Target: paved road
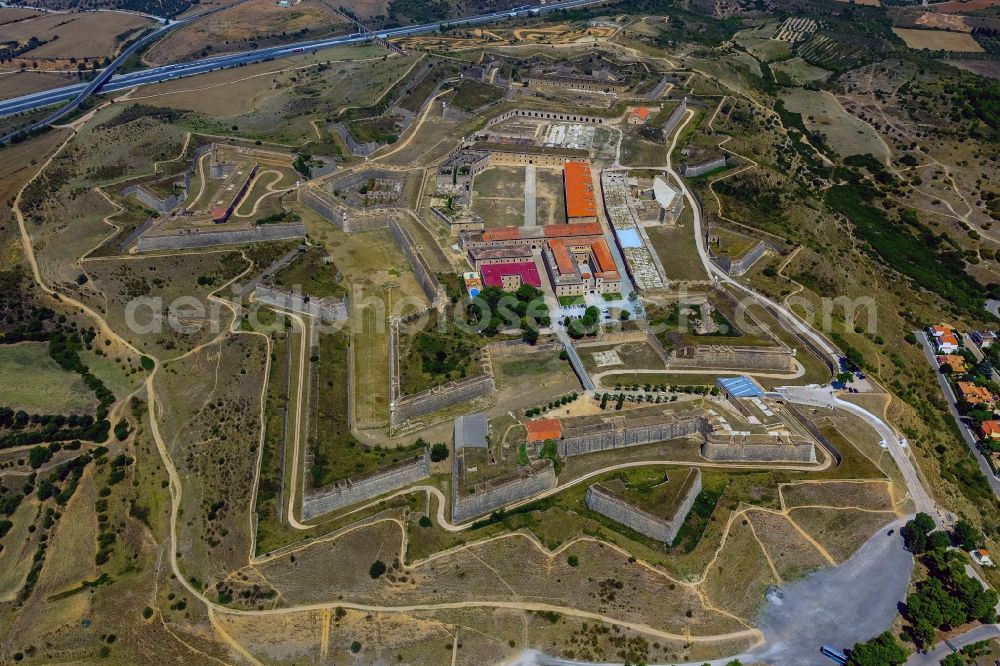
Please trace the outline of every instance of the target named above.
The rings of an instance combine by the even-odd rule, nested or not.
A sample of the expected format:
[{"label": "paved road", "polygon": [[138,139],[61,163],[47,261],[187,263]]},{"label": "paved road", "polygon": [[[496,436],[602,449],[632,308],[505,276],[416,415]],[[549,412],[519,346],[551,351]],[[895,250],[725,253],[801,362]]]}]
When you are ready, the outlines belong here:
[{"label": "paved road", "polygon": [[986,309],[998,319],[1000,319],[1000,300],[990,299],[985,304]]},{"label": "paved road", "polygon": [[[897,604],[904,600],[909,585],[913,563],[912,555],[905,549],[898,529],[906,522],[901,518],[875,534],[846,562],[790,584],[782,589],[783,599],[767,602],[757,626],[765,636],[764,644],[738,657],[744,663],[761,662],[778,665],[786,664],[828,666],[833,663],[819,653],[820,645],[829,644],[842,649],[867,640],[890,628],[897,614]],[[886,535],[890,529],[895,531],[891,537]]]},{"label": "paved road", "polygon": [[[764,663],[776,666],[829,666],[833,663],[818,652],[823,643],[847,649],[875,636],[890,627],[897,613],[897,604],[906,597],[913,564],[912,555],[905,549],[898,531],[904,521],[900,519],[876,533],[847,561],[836,567],[825,569],[782,588],[782,599],[768,602],[764,607],[758,625],[764,636],[763,643],[743,654],[711,661],[700,660],[691,663],[699,665],[724,666],[737,658],[744,664]],[[515,666],[575,666],[586,663],[552,657],[533,650],[527,650],[510,663]],[[891,537],[886,534],[891,529],[895,531]]]},{"label": "paved road", "polygon": [[[46,107],[71,99],[74,107],[96,91],[111,92],[241,65],[294,55],[298,53],[336,46],[368,42],[374,38],[372,34],[356,33],[318,40],[310,40],[251,51],[209,57],[194,62],[169,65],[113,77],[113,70],[136,50],[164,32],[212,13],[233,6],[227,5],[165,26],[133,45],[96,79],[88,83],[81,83],[10,99],[0,102],[0,117]],[[375,35],[380,38],[390,38],[438,31],[443,27],[455,27],[472,25],[584,6],[601,3],[605,0],[564,0],[517,11],[497,12],[464,18],[382,30]],[[54,122],[49,117],[30,127],[35,127]],[[8,140],[10,136],[2,138],[0,142]]]},{"label": "paved road", "polygon": [[815,386],[799,386],[779,387],[776,392],[790,402],[803,405],[846,410],[856,415],[873,427],[882,439],[886,448],[892,456],[903,477],[909,495],[914,502],[916,510],[931,515],[939,526],[946,526],[950,520],[925,490],[915,465],[909,454],[909,448],[904,439],[888,424],[878,416],[855,404],[839,398],[832,388]]},{"label": "paved road", "polygon": [[980,454],[976,437],[972,430],[962,419],[957,407],[955,394],[946,377],[937,370],[938,364],[931,344],[924,331],[914,331],[915,335],[921,344],[925,357],[936,375],[952,416],[956,422],[963,439],[987,480],[995,495],[1000,499],[1000,481],[993,472],[985,458]]},{"label": "paved road", "polygon": [[[115,71],[135,53],[169,31],[193,21],[236,6],[248,0],[239,0],[229,5],[217,7],[187,18],[175,21],[157,18],[164,25],[135,41],[124,50],[90,82],[65,87],[73,90],[68,93],[53,100],[57,102],[69,99],[69,103],[51,113],[44,118],[27,126],[21,128],[0,138],[0,144],[5,143],[14,137],[50,125],[77,109],[83,101],[106,85],[112,77]],[[5,101],[0,107],[9,107],[14,111],[0,111],[0,116],[43,107],[53,103],[47,99],[44,93],[27,96],[29,100],[20,102],[24,97]]]},{"label": "paved road", "polygon": [[[968,631],[948,641],[959,650],[967,645],[980,641],[1000,638],[1000,625],[996,624],[982,625]],[[937,666],[948,655],[954,652],[946,643],[941,642],[932,650],[926,653],[912,653],[905,666]]]}]

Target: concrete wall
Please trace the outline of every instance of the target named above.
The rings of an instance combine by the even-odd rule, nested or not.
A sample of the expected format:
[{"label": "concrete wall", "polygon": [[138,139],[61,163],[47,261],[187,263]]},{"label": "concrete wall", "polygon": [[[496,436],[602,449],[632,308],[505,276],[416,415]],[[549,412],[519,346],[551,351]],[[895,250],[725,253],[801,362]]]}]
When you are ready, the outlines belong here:
[{"label": "concrete wall", "polygon": [[495,390],[495,382],[493,377],[489,375],[479,375],[445,383],[420,393],[398,398],[390,406],[390,421],[392,426],[398,426],[411,417],[423,415],[461,403],[482,396],[487,395]]},{"label": "concrete wall", "polygon": [[491,343],[485,347],[485,351],[492,357],[508,357],[510,356],[559,351],[563,349],[562,344],[558,342],[552,342],[533,345],[517,340],[505,340]]},{"label": "concrete wall", "polygon": [[612,119],[602,117],[550,111],[531,110],[518,108],[506,111],[488,121],[485,127],[489,127],[514,117],[523,117],[579,123],[585,123],[602,125],[612,123]]},{"label": "concrete wall", "polygon": [[299,202],[331,223],[338,228],[347,233],[377,230],[388,228],[391,217],[390,211],[382,210],[377,210],[369,212],[355,212],[334,202],[330,196],[310,186],[300,187],[297,196]]},{"label": "concrete wall", "polygon": [[739,259],[731,262],[728,268],[726,269],[729,274],[735,276],[742,276],[759,260],[763,257],[766,252],[770,251],[779,252],[771,244],[764,241],[759,241],[752,249]]},{"label": "concrete wall", "polygon": [[[523,500],[555,487],[557,482],[552,462],[547,460],[532,467],[522,467],[517,470],[517,475],[511,478],[497,480],[477,485],[474,493],[461,497],[457,497],[457,486],[453,481],[452,500],[452,522],[457,523],[488,514],[512,503]],[[456,458],[453,467],[465,463]]]},{"label": "concrete wall", "polygon": [[567,457],[600,451],[654,443],[676,439],[708,432],[710,425],[703,416],[688,416],[680,418],[668,420],[656,424],[630,425],[611,422],[588,428],[582,428],[577,431],[564,432],[564,437],[557,444],[560,457]]},{"label": "concrete wall", "polygon": [[794,351],[784,347],[735,347],[720,345],[697,345],[677,349],[668,359],[668,366],[677,368],[682,367],[727,369],[736,370],[746,369],[784,371],[789,372],[795,369]]},{"label": "concrete wall", "polygon": [[270,305],[284,309],[305,314],[326,321],[344,321],[348,319],[347,299],[339,300],[315,298],[306,294],[260,285],[255,290],[255,300]]},{"label": "concrete wall", "polygon": [[430,473],[430,464],[429,451],[424,449],[423,455],[385,470],[361,477],[352,477],[321,489],[304,492],[302,504],[302,520],[308,520],[329,512],[394,491],[428,477]]},{"label": "concrete wall", "polygon": [[144,236],[139,238],[136,247],[138,252],[174,249],[197,248],[294,239],[306,237],[305,225],[299,222],[295,223],[261,225],[249,228],[241,229],[182,232],[168,235]]},{"label": "concrete wall", "polygon": [[668,139],[680,121],[683,117],[687,110],[687,97],[685,97],[678,106],[671,114],[663,126],[664,137]]},{"label": "concrete wall", "polygon": [[695,165],[685,165],[681,170],[682,175],[688,178],[693,178],[713,170],[726,166],[727,162],[724,156]]},{"label": "concrete wall", "polygon": [[418,250],[412,238],[406,229],[395,219],[390,219],[388,227],[397,245],[409,261],[419,283],[428,299],[433,303],[442,303],[446,297],[445,290],[431,270]]},{"label": "concrete wall", "polygon": [[726,438],[708,436],[702,446],[701,453],[705,459],[716,462],[775,462],[816,463],[815,445],[810,442],[793,443],[789,444],[776,440],[772,443],[753,443],[736,441]]},{"label": "concrete wall", "polygon": [[144,205],[158,212],[168,212],[178,205],[178,203],[186,197],[186,191],[179,194],[174,194],[164,198],[159,198],[152,192],[143,185],[135,185],[124,188],[121,192],[121,196],[133,196]]},{"label": "concrete wall", "polygon": [[695,468],[691,470],[696,477],[672,516],[657,516],[629,503],[608,491],[599,484],[590,485],[585,497],[585,504],[591,509],[650,538],[670,544],[675,540],[677,533],[684,522],[702,488],[700,470]]}]

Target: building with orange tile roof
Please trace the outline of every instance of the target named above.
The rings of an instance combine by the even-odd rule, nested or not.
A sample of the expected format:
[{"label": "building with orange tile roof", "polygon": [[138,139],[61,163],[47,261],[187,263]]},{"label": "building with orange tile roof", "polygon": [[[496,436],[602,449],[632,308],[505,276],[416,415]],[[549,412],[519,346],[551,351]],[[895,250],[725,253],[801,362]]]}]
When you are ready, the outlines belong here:
[{"label": "building with orange tile roof", "polygon": [[979,427],[981,436],[985,439],[1000,439],[1000,421],[994,420],[988,420],[982,422]]},{"label": "building with orange tile roof", "polygon": [[604,237],[592,237],[574,238],[550,239],[543,253],[545,264],[553,289],[557,296],[576,296],[588,293],[615,293],[621,291],[621,278]]},{"label": "building with orange tile roof", "polygon": [[591,169],[588,163],[580,161],[567,161],[564,165],[564,186],[567,222],[571,223],[584,222],[597,222],[597,210]]},{"label": "building with orange tile roof", "polygon": [[526,422],[527,440],[530,443],[543,442],[549,440],[556,440],[560,439],[562,434],[561,423],[558,418],[550,418]]},{"label": "building with orange tile roof", "polygon": [[637,107],[632,109],[628,113],[627,120],[628,124],[635,125],[639,125],[643,124],[648,120],[650,113],[650,109],[647,107]]},{"label": "building with orange tile roof", "polygon": [[973,405],[992,405],[995,399],[988,389],[980,385],[965,381],[960,381],[956,383],[957,391],[959,398],[964,400]]},{"label": "building with orange tile roof", "polygon": [[936,359],[940,367],[947,364],[953,372],[960,373],[966,372],[967,368],[964,357],[957,355],[938,355]]},{"label": "building with orange tile roof", "polygon": [[932,336],[936,338],[940,337],[944,335],[953,335],[954,333],[953,329],[943,324],[935,325],[930,327],[930,332]]},{"label": "building with orange tile roof", "polygon": [[955,334],[951,333],[946,333],[934,338],[937,351],[941,354],[951,354],[959,350],[959,341]]}]

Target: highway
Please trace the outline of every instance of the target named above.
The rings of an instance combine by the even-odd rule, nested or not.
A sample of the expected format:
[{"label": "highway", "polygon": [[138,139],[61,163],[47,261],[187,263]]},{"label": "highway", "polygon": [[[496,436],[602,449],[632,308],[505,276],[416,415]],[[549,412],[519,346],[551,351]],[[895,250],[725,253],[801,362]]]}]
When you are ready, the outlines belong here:
[{"label": "highway", "polygon": [[0,143],[6,142],[14,135],[53,123],[77,107],[84,99],[98,91],[112,92],[242,65],[294,55],[299,53],[337,46],[368,42],[375,38],[392,38],[437,31],[444,27],[458,27],[493,22],[515,17],[521,17],[603,3],[607,0],[565,0],[542,5],[451,20],[387,29],[374,33],[355,33],[322,39],[297,42],[285,45],[210,57],[187,63],[173,64],[115,76],[114,71],[136,51],[170,30],[222,9],[217,8],[204,13],[163,26],[130,46],[91,82],[71,85],[0,101],[0,117],[38,109],[71,100],[68,104],[47,117],[0,139]]}]

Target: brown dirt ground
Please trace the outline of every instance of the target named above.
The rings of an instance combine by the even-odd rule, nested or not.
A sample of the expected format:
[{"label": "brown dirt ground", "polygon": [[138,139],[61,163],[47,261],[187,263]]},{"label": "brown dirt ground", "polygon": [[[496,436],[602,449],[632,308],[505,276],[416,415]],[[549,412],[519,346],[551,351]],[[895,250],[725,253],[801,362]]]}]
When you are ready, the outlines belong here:
[{"label": "brown dirt ground", "polygon": [[[150,20],[134,15],[115,12],[76,14],[48,14],[31,20],[0,26],[0,41],[14,40],[21,43],[33,36],[50,42],[24,54],[24,59],[53,58],[93,58],[113,55],[116,49],[115,36],[148,24]],[[58,35],[58,39],[52,40],[54,35]]]},{"label": "brown dirt ground", "polygon": [[290,34],[304,28],[312,30],[320,26],[348,26],[347,21],[338,15],[331,6],[318,0],[304,0],[290,8],[281,8],[272,0],[251,0],[235,8],[222,12],[178,29],[151,49],[147,57],[150,62],[161,63],[174,62],[196,57],[207,44],[214,45],[213,52],[223,52],[245,48],[245,41],[282,33]]}]

